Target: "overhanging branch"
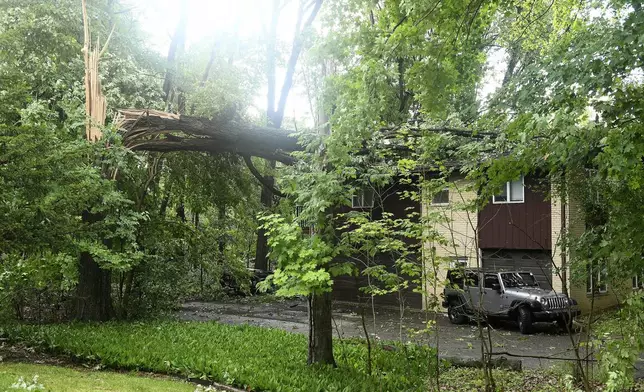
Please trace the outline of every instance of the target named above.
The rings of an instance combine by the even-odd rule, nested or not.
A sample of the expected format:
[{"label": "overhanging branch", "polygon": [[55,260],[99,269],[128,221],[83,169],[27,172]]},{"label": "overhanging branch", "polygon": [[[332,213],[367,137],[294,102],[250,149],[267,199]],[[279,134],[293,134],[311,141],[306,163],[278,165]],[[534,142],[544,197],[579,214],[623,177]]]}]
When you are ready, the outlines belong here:
[{"label": "overhanging branch", "polygon": [[267,181],[265,177],[261,175],[261,174],[252,162],[251,157],[247,155],[242,155],[245,162],[250,171],[257,180],[269,191],[275,195],[279,197],[286,197],[286,195],[278,190]]}]

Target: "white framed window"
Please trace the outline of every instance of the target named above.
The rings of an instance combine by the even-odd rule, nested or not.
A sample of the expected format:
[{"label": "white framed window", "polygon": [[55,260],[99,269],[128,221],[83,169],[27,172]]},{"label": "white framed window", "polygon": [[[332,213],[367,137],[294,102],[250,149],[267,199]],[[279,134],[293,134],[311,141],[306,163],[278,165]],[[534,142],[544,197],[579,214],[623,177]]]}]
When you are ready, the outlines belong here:
[{"label": "white framed window", "polygon": [[641,275],[637,275],[632,278],[632,286],[633,290],[644,289],[644,274],[639,274]]},{"label": "white framed window", "polygon": [[374,193],[372,189],[365,189],[352,196],[352,208],[374,208]]},{"label": "white framed window", "polygon": [[589,264],[587,266],[587,283],[586,281],[587,291],[586,289],[587,294],[598,293],[607,293],[607,271],[605,263],[601,262],[599,264],[595,263]]},{"label": "white framed window", "polygon": [[493,196],[493,204],[523,203],[525,199],[525,191],[524,178],[522,175],[519,179],[507,182],[504,187],[499,194]]},{"label": "white framed window", "polygon": [[309,229],[313,228],[314,225],[310,222],[308,220],[304,220],[300,219],[300,217],[304,209],[304,206],[300,205],[296,205],[295,208],[295,215],[300,227],[304,229]]},{"label": "white framed window", "polygon": [[431,205],[441,206],[448,205],[449,203],[449,188],[446,188],[441,190],[434,194],[431,201]]},{"label": "white framed window", "polygon": [[457,257],[453,257],[451,261],[450,262],[450,268],[466,268],[468,265],[468,258],[464,256],[459,256]]}]

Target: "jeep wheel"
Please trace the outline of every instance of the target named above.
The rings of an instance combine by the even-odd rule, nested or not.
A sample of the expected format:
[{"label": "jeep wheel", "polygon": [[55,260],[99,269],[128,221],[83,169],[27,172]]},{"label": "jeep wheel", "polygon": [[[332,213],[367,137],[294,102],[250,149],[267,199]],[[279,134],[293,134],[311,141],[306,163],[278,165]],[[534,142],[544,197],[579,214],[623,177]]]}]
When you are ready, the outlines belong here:
[{"label": "jeep wheel", "polygon": [[529,334],[532,329],[532,315],[530,311],[527,307],[522,306],[518,309],[517,318],[519,329],[522,334]]},{"label": "jeep wheel", "polygon": [[465,314],[464,308],[462,302],[458,300],[450,300],[448,307],[448,317],[451,323],[456,325],[463,324],[467,322],[467,317]]}]

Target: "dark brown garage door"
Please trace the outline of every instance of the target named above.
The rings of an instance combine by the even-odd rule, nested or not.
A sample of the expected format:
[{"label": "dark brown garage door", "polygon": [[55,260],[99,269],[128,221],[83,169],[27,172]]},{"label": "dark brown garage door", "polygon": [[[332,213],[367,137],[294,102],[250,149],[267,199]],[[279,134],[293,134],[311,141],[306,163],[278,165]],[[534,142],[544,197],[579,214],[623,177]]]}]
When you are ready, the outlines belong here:
[{"label": "dark brown garage door", "polygon": [[[361,296],[363,301],[370,297],[358,289],[361,287],[367,287],[369,283],[367,277],[361,274],[358,278],[343,276],[335,278],[333,288],[333,296],[334,300],[339,301],[351,302],[355,303],[359,302],[359,296]],[[421,293],[415,292],[410,282],[410,287],[402,291],[400,295],[406,307],[418,309],[422,309],[422,297]],[[381,306],[399,306],[400,302],[399,292],[375,296],[375,304]],[[381,257],[378,262],[387,266],[388,270],[393,272],[395,269],[392,258]],[[373,285],[380,286],[372,281]]]},{"label": "dark brown garage door", "polygon": [[483,268],[491,271],[518,270],[531,272],[535,277],[542,288],[548,289],[552,289],[552,264],[549,251],[529,250],[524,250],[482,249]]}]

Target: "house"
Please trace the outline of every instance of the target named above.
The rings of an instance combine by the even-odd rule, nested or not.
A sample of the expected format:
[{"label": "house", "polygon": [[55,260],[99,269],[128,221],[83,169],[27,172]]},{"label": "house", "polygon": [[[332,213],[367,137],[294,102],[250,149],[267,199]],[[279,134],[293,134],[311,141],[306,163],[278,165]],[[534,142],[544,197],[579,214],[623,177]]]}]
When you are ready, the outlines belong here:
[{"label": "house", "polygon": [[[494,270],[522,270],[532,272],[541,286],[559,292],[566,292],[578,302],[583,313],[592,309],[598,310],[612,307],[632,289],[642,287],[642,277],[636,277],[617,287],[608,283],[604,272],[598,271],[588,277],[585,282],[573,281],[569,269],[570,254],[559,246],[563,234],[580,235],[584,232],[586,221],[579,203],[550,196],[557,194],[544,178],[533,174],[510,181],[479,210],[464,209],[479,197],[472,181],[458,175],[450,179],[448,186],[432,195],[422,198],[424,202],[415,202],[401,196],[411,185],[396,183],[381,192],[368,191],[352,196],[351,207],[343,207],[338,213],[345,213],[351,210],[370,211],[374,219],[379,219],[384,211],[391,213],[394,219],[406,217],[409,211],[417,211],[426,218],[432,213],[428,228],[439,234],[443,241],[428,241],[419,246],[418,263],[422,258],[427,267],[429,258],[435,257],[438,261],[437,286],[427,284],[424,290],[419,290],[412,286],[400,293],[392,293],[375,297],[375,304],[397,306],[402,298],[407,308],[423,309],[433,293],[440,293],[449,268],[458,265]],[[336,301],[357,302],[360,294],[359,288],[372,284],[364,275],[357,277],[335,277],[333,294]],[[395,269],[393,255],[378,254],[371,263],[384,265],[391,270]],[[357,267],[362,271],[368,263],[354,261]],[[433,276],[432,271],[426,270],[426,276]],[[421,295],[418,291],[423,291],[426,296]]]},{"label": "house", "polygon": [[571,281],[568,261],[571,256],[558,245],[563,233],[567,232],[574,236],[583,234],[585,222],[580,206],[574,201],[548,196],[555,193],[544,179],[532,174],[506,183],[502,190],[488,201],[482,209],[466,211],[463,206],[477,199],[477,192],[472,183],[463,177],[450,178],[450,186],[428,198],[422,206],[422,215],[433,214],[444,219],[432,224],[434,229],[448,240],[447,244],[428,241],[423,247],[425,254],[444,260],[439,267],[440,281],[444,281],[447,269],[459,264],[486,269],[524,270],[532,272],[541,286],[560,292],[569,291],[569,295],[577,300],[582,312],[588,312],[592,307],[596,310],[612,307],[618,303],[618,298],[624,298],[624,292],[640,285],[638,277],[619,287],[611,287],[607,282],[605,274],[600,271],[590,275],[584,283]]}]

